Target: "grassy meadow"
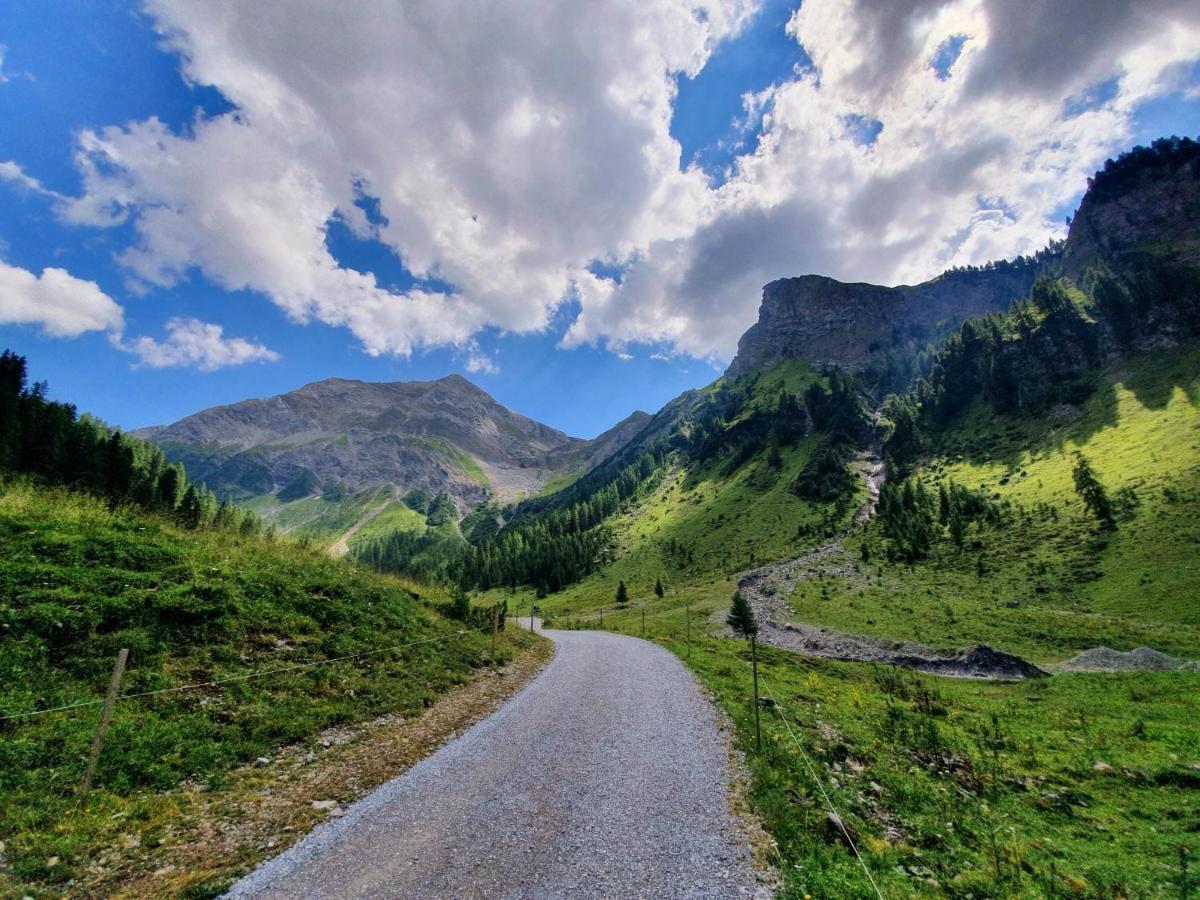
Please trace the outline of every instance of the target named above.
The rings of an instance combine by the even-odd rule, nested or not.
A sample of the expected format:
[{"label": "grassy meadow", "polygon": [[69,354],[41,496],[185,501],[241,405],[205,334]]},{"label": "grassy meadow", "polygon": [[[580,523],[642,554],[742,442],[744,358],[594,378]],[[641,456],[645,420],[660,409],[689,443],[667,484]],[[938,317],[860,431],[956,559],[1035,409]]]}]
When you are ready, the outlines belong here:
[{"label": "grassy meadow", "polygon": [[[746,642],[718,637],[738,572],[757,563],[800,555],[842,525],[785,490],[806,452],[803,444],[787,450],[779,477],[767,479],[762,456],[726,477],[715,464],[695,472],[676,472],[614,528],[620,555],[601,574],[540,601],[524,590],[513,599],[526,609],[532,601],[560,627],[599,627],[596,611],[605,606],[603,628],[638,636],[644,634],[680,654],[730,716],[752,773],[751,802],[776,842],[785,897],[873,897],[873,891],[826,809],[803,754],[808,756],[886,897],[1177,897],[1200,891],[1200,730],[1194,726],[1200,671],[1072,673],[1015,684],[940,678],[867,665],[825,661],[760,647],[763,679],[782,706],[763,708],[764,750],[756,754]],[[927,560],[889,563],[879,522],[853,528],[841,552],[825,559],[789,600],[797,620],[952,650],[982,641],[1051,667],[1086,648],[1151,646],[1187,661],[1200,656],[1200,350],[1187,349],[1136,356],[1097,376],[1098,390],[1077,409],[1058,409],[1050,418],[992,417],[980,409],[940,438],[940,449],[918,469],[930,488],[950,479],[1010,505],[1004,526],[971,525],[963,551],[943,537]],[[1119,510],[1116,531],[1106,532],[1088,515],[1071,483],[1076,450],[1086,455]],[[662,549],[671,538],[697,549],[683,561]],[[628,583],[631,600],[623,610],[612,606],[618,578]],[[660,575],[667,591],[661,600],[651,590]]]},{"label": "grassy meadow", "polygon": [[[409,717],[492,661],[486,635],[469,633],[430,606],[445,600],[442,592],[357,568],[297,542],[244,537],[226,531],[182,531],[165,519],[119,508],[85,496],[9,482],[0,489],[0,717],[102,698],[118,648],[131,648],[122,693],[132,694],[244,676],[364,653],[370,655],[182,692],[170,692],[117,703],[89,804],[78,812],[75,795],[99,713],[97,705],[0,722],[0,832],[5,866],[0,867],[0,896],[58,892],[121,840],[150,841],[166,833],[179,809],[171,797],[181,783],[219,787],[232,769],[316,737],[327,729],[395,712]],[[501,662],[513,657],[514,633],[498,647]]]}]

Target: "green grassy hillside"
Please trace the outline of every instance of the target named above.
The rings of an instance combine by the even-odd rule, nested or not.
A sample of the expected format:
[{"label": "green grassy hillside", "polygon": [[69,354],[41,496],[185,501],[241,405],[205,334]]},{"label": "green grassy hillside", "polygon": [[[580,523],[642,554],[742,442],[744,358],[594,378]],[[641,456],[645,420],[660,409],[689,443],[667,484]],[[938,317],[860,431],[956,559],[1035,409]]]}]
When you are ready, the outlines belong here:
[{"label": "green grassy hillside", "polygon": [[[231,678],[228,684],[119,701],[100,762],[96,790],[86,810],[77,813],[73,791],[79,780],[99,711],[93,706],[0,722],[0,818],[6,865],[0,869],[0,895],[19,884],[61,885],[120,837],[155,832],[168,825],[172,807],[162,795],[183,781],[218,784],[231,768],[334,727],[392,712],[411,715],[491,661],[486,636],[465,632],[427,604],[445,599],[441,592],[363,570],[293,542],[240,536],[230,531],[181,530],[168,521],[72,493],[5,481],[0,492],[0,717],[97,700],[103,694],[118,647],[132,650],[122,693],[140,693]],[[504,641],[500,658],[511,658],[513,645]]]},{"label": "green grassy hillside", "polygon": [[1199,887],[1195,836],[1200,827],[1200,813],[1191,799],[1200,787],[1200,734],[1193,723],[1200,671],[1062,675],[1012,685],[920,676],[900,670],[810,659],[779,650],[760,649],[764,694],[779,704],[762,709],[763,751],[755,750],[748,646],[744,642],[703,638],[686,645],[678,631],[668,645],[686,661],[732,717],[753,776],[750,801],[775,840],[784,898],[867,898],[875,895],[827,809],[826,795],[845,824],[885,897],[1037,898],[1187,897]]},{"label": "green grassy hillside", "polygon": [[[938,450],[917,469],[931,491],[951,481],[1012,505],[1011,520],[1000,526],[971,525],[962,552],[943,536],[927,559],[909,566],[885,561],[886,538],[877,520],[846,542],[845,558],[827,563],[855,568],[851,575],[832,574],[801,587],[790,599],[798,619],[853,631],[919,641],[946,648],[983,641],[1049,663],[1101,644],[1124,650],[1144,645],[1192,659],[1200,654],[1200,397],[1200,348],[1134,355],[1096,376],[1099,387],[1078,409],[1060,408],[1047,417],[993,416],[979,405],[938,439]],[[1071,482],[1077,452],[1084,454],[1121,511],[1115,531],[1106,532],[1085,509]],[[862,544],[874,549],[870,562],[862,562]]]},{"label": "green grassy hillside", "polygon": [[[627,611],[609,610],[615,621],[639,615],[644,600],[650,617],[683,616],[683,601],[695,604],[699,614],[725,606],[740,571],[769,561],[790,557],[844,527],[864,494],[860,485],[839,503],[808,500],[798,495],[791,486],[823,439],[820,433],[813,433],[780,447],[774,461],[765,443],[752,448],[754,452],[701,459],[676,458],[650,491],[608,522],[611,532],[606,564],[596,574],[539,600],[531,588],[486,592],[483,597],[512,596],[524,607],[535,601],[545,616],[568,618],[595,613],[601,606],[612,606],[619,581],[626,582],[633,603]],[[797,396],[814,384],[825,384],[825,378],[796,360],[773,368],[754,379],[744,400],[724,425],[727,430],[773,409],[782,390]],[[661,577],[667,593],[661,602],[653,595],[654,582]],[[701,398],[720,389],[723,379],[699,394]]]},{"label": "green grassy hillside", "polygon": [[[1194,670],[1057,675],[1016,685],[941,679],[871,666],[815,660],[771,648],[762,651],[765,680],[780,706],[763,709],[764,751],[755,752],[747,647],[741,642],[717,638],[739,570],[770,560],[800,555],[842,531],[829,506],[804,502],[786,489],[812,448],[804,442],[786,450],[778,478],[764,478],[765,447],[730,473],[717,462],[680,468],[612,524],[616,557],[602,572],[543,600],[518,591],[523,609],[534,603],[563,627],[599,627],[596,610],[605,605],[603,627],[663,642],[684,658],[731,716],[752,772],[751,803],[775,839],[785,897],[871,897],[871,887],[824,805],[827,792],[887,897],[1091,897],[1190,896],[1199,886],[1194,839],[1200,820],[1187,798],[1200,786],[1200,734],[1193,722],[1200,673]],[[925,560],[888,562],[888,539],[879,520],[854,528],[789,600],[796,620],[949,649],[983,641],[1050,666],[1087,648],[1151,646],[1190,661],[1200,653],[1200,348],[1133,355],[1091,376],[1096,387],[1078,407],[1059,406],[1040,416],[996,415],[979,403],[937,436],[915,470],[935,499],[939,483],[967,486],[1005,511],[1002,524],[972,523],[959,550],[943,527]],[[1087,457],[1118,509],[1116,531],[1107,531],[1085,509],[1071,480],[1077,450]],[[628,584],[632,601],[622,610],[612,606],[618,579]],[[652,591],[658,576],[668,588],[661,600]],[[668,553],[672,540],[696,552]]]}]

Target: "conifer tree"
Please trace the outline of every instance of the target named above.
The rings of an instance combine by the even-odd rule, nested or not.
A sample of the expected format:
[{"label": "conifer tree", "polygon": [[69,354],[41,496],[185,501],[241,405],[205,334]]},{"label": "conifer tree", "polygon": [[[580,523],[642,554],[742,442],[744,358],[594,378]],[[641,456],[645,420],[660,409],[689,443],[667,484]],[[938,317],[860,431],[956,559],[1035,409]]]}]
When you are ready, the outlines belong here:
[{"label": "conifer tree", "polygon": [[726,620],[727,624],[732,628],[734,632],[749,639],[758,634],[758,627],[752,607],[739,589],[733,595],[731,607]]},{"label": "conifer tree", "polygon": [[464,590],[458,588],[455,592],[450,606],[449,613],[452,618],[461,621],[466,621],[469,615],[470,609],[470,602],[468,596]]},{"label": "conifer tree", "polygon": [[1087,458],[1079,452],[1073,472],[1073,479],[1076,491],[1082,499],[1089,512],[1108,530],[1116,527],[1113,507],[1105,489],[1096,476]]},{"label": "conifer tree", "polygon": [[615,597],[617,603],[624,606],[628,601],[628,593],[627,588],[623,580],[619,582]]},{"label": "conifer tree", "polygon": [[661,581],[661,577],[656,579],[656,583],[654,589],[655,594],[660,600],[664,595],[665,591]]},{"label": "conifer tree", "polygon": [[199,527],[203,518],[203,508],[195,486],[189,484],[179,505],[178,510],[179,521],[186,527],[194,529]]}]

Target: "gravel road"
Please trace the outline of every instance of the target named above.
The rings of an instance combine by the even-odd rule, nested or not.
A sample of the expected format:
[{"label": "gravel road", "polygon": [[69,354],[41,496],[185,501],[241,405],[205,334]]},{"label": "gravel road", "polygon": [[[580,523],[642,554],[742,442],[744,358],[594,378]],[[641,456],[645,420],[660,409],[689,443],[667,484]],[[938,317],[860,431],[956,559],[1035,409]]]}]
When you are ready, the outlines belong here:
[{"label": "gravel road", "polygon": [[234,885],[231,897],[493,897],[514,898],[751,897],[757,894],[749,847],[729,811],[727,759],[715,712],[693,678],[673,655],[651,643],[607,633],[546,631],[558,646],[555,658],[530,685],[493,715],[358,803]]}]

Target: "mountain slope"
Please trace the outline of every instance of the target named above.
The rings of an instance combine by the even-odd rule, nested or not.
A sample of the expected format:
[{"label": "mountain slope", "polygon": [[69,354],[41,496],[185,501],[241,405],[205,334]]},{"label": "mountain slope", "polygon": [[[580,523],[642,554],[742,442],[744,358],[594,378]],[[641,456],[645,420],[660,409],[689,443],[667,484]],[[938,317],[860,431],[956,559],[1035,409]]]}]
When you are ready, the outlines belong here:
[{"label": "mountain slope", "polygon": [[[319,752],[322,733],[389,714],[414,720],[439,696],[493,660],[487,636],[438,614],[428,601],[445,599],[442,591],[364,571],[297,544],[239,534],[235,529],[185,529],[168,518],[80,493],[4,478],[0,491],[0,717],[99,700],[119,648],[131,648],[121,694],[154,693],[116,704],[90,802],[82,808],[75,794],[96,726],[97,706],[0,722],[0,819],[4,824],[0,895],[112,895],[115,882],[139,868],[139,841],[148,852],[177,848],[203,808],[207,789],[220,787],[237,767],[311,745]],[[249,861],[232,854],[226,858],[193,860],[192,868],[175,873],[180,891]],[[258,805],[280,769],[263,765],[256,773],[252,796]],[[499,659],[511,659],[518,636],[510,628],[499,644]],[[311,814],[309,794],[294,813]],[[147,872],[164,865],[156,852]],[[105,889],[83,887],[104,878]]]},{"label": "mountain slope", "polygon": [[487,501],[505,502],[536,493],[554,479],[560,484],[597,464],[637,433],[648,416],[637,412],[592,441],[579,440],[505,408],[476,386],[456,374],[428,382],[371,383],[332,378],[278,396],[204,410],[169,426],[144,429],[137,434],[158,443],[172,460],[182,462],[199,482],[256,510],[283,529],[323,540],[338,537],[378,502],[378,490],[386,487],[400,510],[400,498],[411,495],[435,497],[445,494],[460,514]]}]

